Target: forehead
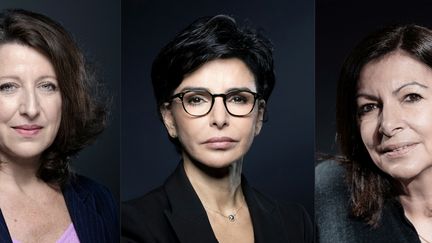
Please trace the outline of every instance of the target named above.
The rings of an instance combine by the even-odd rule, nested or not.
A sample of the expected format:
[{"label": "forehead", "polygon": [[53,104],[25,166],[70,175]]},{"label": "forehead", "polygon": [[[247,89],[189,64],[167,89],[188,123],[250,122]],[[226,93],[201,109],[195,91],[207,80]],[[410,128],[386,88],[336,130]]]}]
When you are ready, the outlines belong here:
[{"label": "forehead", "polygon": [[385,89],[394,90],[408,82],[419,82],[429,86],[432,82],[432,69],[409,54],[403,51],[398,51],[389,54],[379,59],[371,61],[365,65],[361,71],[357,89],[358,91],[365,90]]},{"label": "forehead", "polygon": [[0,45],[0,72],[4,75],[46,75],[55,76],[55,72],[53,66],[48,58],[35,49],[29,46],[21,44],[15,43],[6,43]]},{"label": "forehead", "polygon": [[198,87],[207,89],[214,93],[222,93],[233,88],[247,88],[255,92],[256,88],[255,79],[253,74],[244,62],[236,58],[232,58],[228,59],[218,59],[208,62],[201,66],[201,67],[184,78],[181,84],[174,91],[179,92],[184,89],[190,87]]}]

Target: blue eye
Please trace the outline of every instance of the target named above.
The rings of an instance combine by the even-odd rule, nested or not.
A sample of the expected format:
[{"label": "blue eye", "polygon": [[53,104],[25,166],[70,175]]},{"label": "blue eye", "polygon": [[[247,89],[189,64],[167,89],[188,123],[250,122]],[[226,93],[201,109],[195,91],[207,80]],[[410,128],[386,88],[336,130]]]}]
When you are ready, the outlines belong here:
[{"label": "blue eye", "polygon": [[50,92],[56,91],[57,90],[57,86],[54,84],[50,82],[46,82],[39,85],[39,87],[45,91]]},{"label": "blue eye", "polygon": [[0,85],[0,92],[5,93],[11,93],[15,91],[18,87],[18,85],[14,83],[10,82],[9,83],[5,83]]}]

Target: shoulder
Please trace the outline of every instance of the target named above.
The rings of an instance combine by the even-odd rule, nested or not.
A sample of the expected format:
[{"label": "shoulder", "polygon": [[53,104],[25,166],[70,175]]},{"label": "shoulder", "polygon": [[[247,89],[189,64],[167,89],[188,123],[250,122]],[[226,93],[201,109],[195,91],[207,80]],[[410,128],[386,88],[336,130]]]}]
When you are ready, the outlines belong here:
[{"label": "shoulder", "polygon": [[328,203],[340,204],[344,202],[348,202],[349,197],[348,188],[345,179],[346,172],[342,165],[335,161],[323,161],[315,167],[315,200],[321,203],[317,205],[318,207],[327,202]]},{"label": "shoulder", "polygon": [[335,205],[339,205],[344,202],[348,202],[349,197],[348,188],[345,181],[345,170],[342,165],[335,161],[325,161],[315,166],[315,200],[321,203],[317,204],[318,208],[325,203],[334,203]]},{"label": "shoulder", "polygon": [[252,189],[258,202],[263,208],[272,210],[271,214],[274,220],[281,222],[282,226],[291,238],[289,239],[294,239],[298,242],[314,242],[314,227],[312,223],[311,219],[309,215],[303,206],[297,203],[279,201],[272,198],[260,192],[255,189]]},{"label": "shoulder", "polygon": [[286,227],[291,233],[295,233],[300,235],[303,242],[313,242],[315,237],[315,232],[313,224],[309,215],[303,206],[299,204],[295,203],[278,202],[278,206],[280,213],[282,216]]},{"label": "shoulder", "polygon": [[157,238],[163,236],[162,238],[175,234],[170,232],[170,227],[168,222],[164,216],[165,212],[171,208],[163,186],[161,186],[142,196],[122,203],[121,212],[121,228],[122,242],[152,242]]},{"label": "shoulder", "polygon": [[[68,181],[63,188],[63,192],[65,200],[68,206],[69,211],[74,224],[76,223],[76,230],[82,234],[87,235],[96,235],[104,231],[108,239],[117,239],[114,241],[118,241],[119,218],[118,213],[119,213],[117,203],[109,189],[102,185],[84,176],[80,175],[74,174]],[[91,232],[86,231],[90,225],[100,230]]]},{"label": "shoulder", "polygon": [[126,215],[133,214],[131,215],[138,214],[142,214],[149,215],[162,212],[169,207],[169,203],[165,192],[162,186],[155,189],[140,197],[122,203],[122,213],[125,213]]},{"label": "shoulder", "polygon": [[291,220],[295,222],[300,222],[297,220],[303,221],[306,217],[309,222],[309,218],[308,214],[302,205],[296,203],[288,202],[284,202],[276,200],[266,195],[255,189],[253,189],[254,192],[256,197],[261,203],[266,204],[270,204],[274,206],[276,210],[277,210],[282,214],[284,218]]},{"label": "shoulder", "polygon": [[64,188],[65,200],[69,201],[77,199],[82,202],[86,205],[88,205],[100,215],[110,221],[118,221],[118,207],[117,202],[114,198],[110,190],[106,187],[98,183],[91,179],[81,175],[74,174],[69,180]]},{"label": "shoulder", "polygon": [[345,173],[345,169],[336,161],[332,160],[328,160],[320,163],[315,167],[315,188],[322,189],[329,189],[333,188],[334,184],[339,184],[344,183]]},{"label": "shoulder", "polygon": [[95,199],[99,201],[109,200],[110,201],[114,201],[114,200],[113,196],[110,190],[106,187],[85,176],[75,174],[70,178],[68,187],[69,186],[73,188],[73,190],[81,196],[91,196]]},{"label": "shoulder", "polygon": [[354,236],[355,231],[353,227],[354,223],[349,215],[350,209],[349,204],[350,197],[348,188],[345,181],[345,170],[342,165],[335,161],[325,161],[315,166],[315,214],[320,242],[345,242],[350,240],[350,238]]}]

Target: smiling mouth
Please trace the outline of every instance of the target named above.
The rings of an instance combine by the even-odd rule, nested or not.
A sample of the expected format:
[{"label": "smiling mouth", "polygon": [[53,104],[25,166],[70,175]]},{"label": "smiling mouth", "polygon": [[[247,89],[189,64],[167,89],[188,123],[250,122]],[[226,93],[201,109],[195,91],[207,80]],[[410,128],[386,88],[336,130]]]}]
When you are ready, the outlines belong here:
[{"label": "smiling mouth", "polygon": [[390,146],[384,149],[382,153],[387,157],[394,158],[401,157],[405,155],[411,151],[416,147],[417,143],[409,143],[411,144],[407,144],[398,146]]},{"label": "smiling mouth", "polygon": [[25,136],[26,137],[30,137],[38,134],[43,127],[38,125],[20,125],[22,126],[17,126],[11,127],[21,135]]}]

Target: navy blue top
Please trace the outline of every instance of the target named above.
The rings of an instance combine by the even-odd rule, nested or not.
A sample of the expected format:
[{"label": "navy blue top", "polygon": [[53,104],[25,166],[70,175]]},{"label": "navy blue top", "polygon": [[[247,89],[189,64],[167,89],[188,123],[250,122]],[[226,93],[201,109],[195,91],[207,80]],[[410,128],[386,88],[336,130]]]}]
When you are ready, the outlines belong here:
[{"label": "navy blue top", "polygon": [[[83,176],[75,175],[65,185],[62,190],[63,195],[73,224],[79,239],[81,243],[90,243],[99,242],[104,243],[119,242],[119,230],[118,209],[115,201],[110,191],[103,186]],[[13,243],[3,216],[0,209],[0,242],[5,243]]]}]

